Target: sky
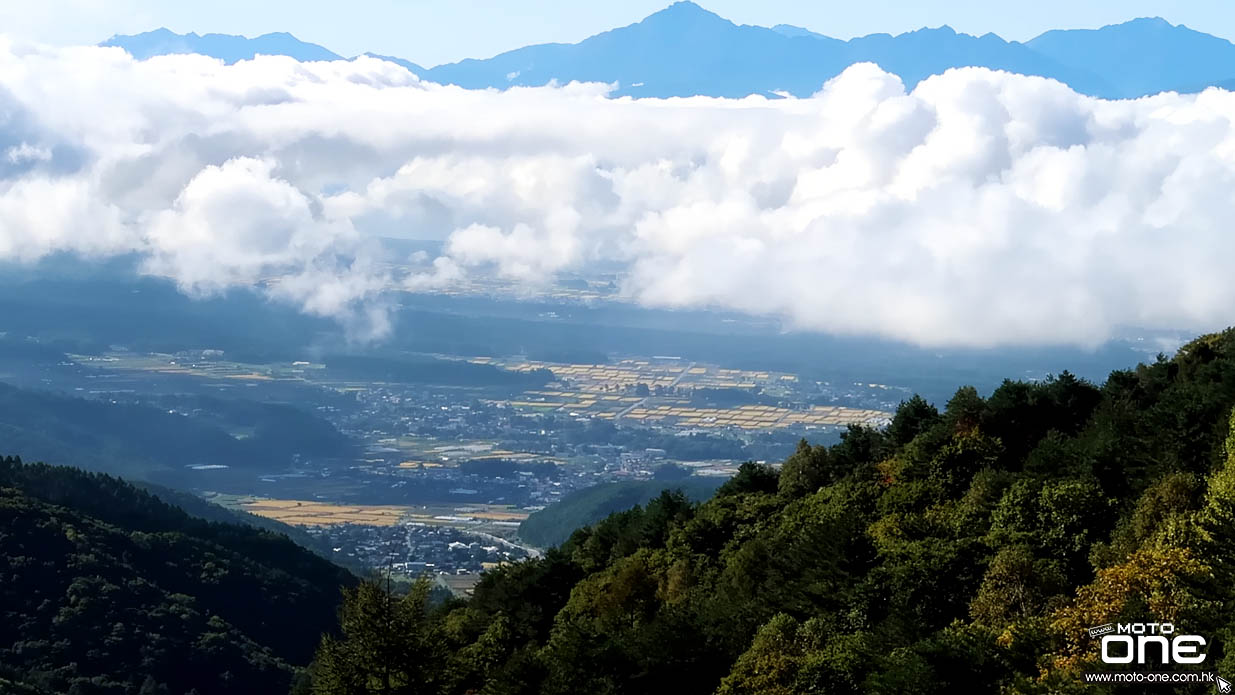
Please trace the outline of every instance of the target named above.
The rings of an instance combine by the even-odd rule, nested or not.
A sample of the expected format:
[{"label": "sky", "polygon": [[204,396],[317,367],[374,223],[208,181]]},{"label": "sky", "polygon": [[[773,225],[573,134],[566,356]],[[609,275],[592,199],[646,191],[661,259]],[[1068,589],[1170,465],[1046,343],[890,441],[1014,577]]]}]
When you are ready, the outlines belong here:
[{"label": "sky", "polygon": [[[633,23],[667,5],[667,0],[519,0],[261,0],[213,0],[209,3],[162,0],[1,0],[0,33],[57,45],[94,44],[116,34],[132,34],[163,26],[180,33],[211,32],[249,35],[283,30],[347,56],[370,52],[401,57],[428,66],[473,57],[482,58],[529,44],[547,42],[574,42],[608,29]],[[1031,3],[996,3],[985,0],[812,0],[707,0],[699,4],[740,24],[794,24],[841,39],[883,31],[894,33],[943,24],[976,36],[990,31],[1012,40],[1026,40],[1051,28],[1093,28],[1142,16],[1161,16],[1176,23],[1230,39],[1235,38],[1235,3],[1228,0],[1037,0]]]}]

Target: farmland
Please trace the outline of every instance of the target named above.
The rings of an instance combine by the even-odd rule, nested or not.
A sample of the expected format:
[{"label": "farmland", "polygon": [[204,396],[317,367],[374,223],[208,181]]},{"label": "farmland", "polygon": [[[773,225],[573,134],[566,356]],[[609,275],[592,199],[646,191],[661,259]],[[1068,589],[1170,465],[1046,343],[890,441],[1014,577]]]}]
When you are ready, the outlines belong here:
[{"label": "farmland", "polygon": [[[851,425],[881,425],[891,414],[884,410],[833,405],[776,405],[744,404],[731,407],[700,407],[694,394],[702,392],[745,392],[791,402],[800,400],[803,385],[796,374],[734,369],[683,361],[676,358],[625,359],[609,364],[565,364],[539,361],[474,358],[472,363],[493,364],[514,371],[550,370],[561,387],[550,390],[528,390],[519,399],[504,401],[505,405],[528,412],[562,411],[577,417],[588,417],[640,425],[706,429],[768,430],[789,428],[840,427]],[[864,385],[874,389],[880,385]]]},{"label": "farmland", "polygon": [[476,529],[502,536],[502,529],[516,528],[530,513],[509,505],[487,504],[453,505],[373,505],[333,503],[318,500],[280,499],[247,495],[230,495],[219,493],[204,493],[208,499],[221,505],[296,526],[327,526],[343,524],[354,524],[374,526],[389,526],[406,523]]},{"label": "farmland", "polygon": [[409,511],[409,507],[382,505],[353,505],[337,504],[318,501],[253,498],[239,503],[238,507],[244,511],[295,526],[323,526],[341,524],[358,524],[374,526],[391,526],[397,524]]}]

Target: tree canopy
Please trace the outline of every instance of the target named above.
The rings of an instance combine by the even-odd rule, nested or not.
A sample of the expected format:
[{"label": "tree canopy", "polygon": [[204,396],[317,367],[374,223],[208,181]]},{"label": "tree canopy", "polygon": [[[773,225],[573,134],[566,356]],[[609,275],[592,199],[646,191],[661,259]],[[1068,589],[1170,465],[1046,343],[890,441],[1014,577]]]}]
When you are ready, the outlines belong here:
[{"label": "tree canopy", "polygon": [[341,587],[356,584],[354,576],[280,535],[245,526],[212,522],[190,516],[147,492],[115,478],[64,467],[24,464],[14,458],[0,458],[0,692],[128,695],[287,692],[298,668],[307,665],[322,633],[333,631]]}]

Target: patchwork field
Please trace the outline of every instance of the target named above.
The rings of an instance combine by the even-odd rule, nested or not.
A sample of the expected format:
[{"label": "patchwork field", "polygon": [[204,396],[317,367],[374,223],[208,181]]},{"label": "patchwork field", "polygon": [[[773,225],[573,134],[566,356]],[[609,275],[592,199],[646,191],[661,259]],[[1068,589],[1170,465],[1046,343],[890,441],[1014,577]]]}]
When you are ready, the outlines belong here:
[{"label": "patchwork field", "polygon": [[240,508],[247,512],[297,526],[317,526],[343,524],[358,524],[378,526],[391,526],[399,522],[412,509],[408,507],[372,505],[346,505],[328,503],[317,501],[264,499],[255,499],[241,504]]},{"label": "patchwork field", "polygon": [[252,382],[282,380],[300,380],[299,375],[291,369],[280,370],[265,366],[233,362],[210,356],[181,356],[160,353],[142,354],[112,353],[105,356],[69,355],[70,359],[85,366],[123,372],[143,372],[153,374],[190,376],[208,379],[225,379]]},{"label": "patchwork field", "polygon": [[399,468],[412,469],[451,468],[464,461],[495,460],[522,461],[535,461],[557,463],[563,463],[558,458],[541,454],[518,452],[500,448],[495,443],[476,440],[456,442],[442,444],[438,439],[407,436],[380,439],[376,442],[378,446],[383,447],[388,451],[397,451],[407,459],[398,464]]},{"label": "patchwork field", "polygon": [[883,411],[827,406],[815,406],[807,410],[796,410],[771,406],[751,405],[723,409],[717,408],[701,408],[673,405],[659,405],[633,408],[623,418],[650,424],[659,424],[698,428],[716,428],[733,427],[745,429],[767,429],[782,428],[796,425],[815,426],[842,426],[852,424],[879,425],[890,415]]},{"label": "patchwork field", "polygon": [[314,500],[264,498],[250,495],[234,495],[210,492],[203,495],[209,500],[229,508],[240,510],[296,526],[321,526],[347,524],[390,526],[401,523],[458,528],[462,530],[481,532],[511,538],[519,525],[531,512],[511,505],[493,504],[439,504],[404,506],[394,505],[365,505],[336,503]]},{"label": "patchwork field", "polygon": [[525,360],[507,360],[482,357],[469,360],[478,364],[492,364],[514,371],[526,372],[541,369],[548,369],[563,383],[579,391],[591,394],[620,392],[644,383],[648,388],[677,386],[687,388],[723,389],[727,388],[750,389],[759,386],[782,385],[798,381],[795,375],[763,371],[728,369],[668,358],[657,360],[624,359],[611,364],[567,364]]},{"label": "patchwork field", "polygon": [[[764,394],[792,395],[798,387],[798,376],[786,373],[729,369],[668,358],[647,360],[628,359],[605,365],[567,364],[517,359],[474,358],[470,361],[522,372],[543,369],[551,371],[559,381],[557,390],[528,390],[520,398],[503,402],[510,407],[527,412],[562,412],[577,416],[662,426],[714,429],[734,428],[748,430],[778,429],[792,427],[839,427],[852,424],[881,425],[891,416],[885,411],[837,406],[816,406],[800,409],[761,405],[744,405],[725,408],[694,406],[689,396],[693,391],[704,389],[757,391]],[[635,393],[641,384],[647,388],[641,396]]]}]

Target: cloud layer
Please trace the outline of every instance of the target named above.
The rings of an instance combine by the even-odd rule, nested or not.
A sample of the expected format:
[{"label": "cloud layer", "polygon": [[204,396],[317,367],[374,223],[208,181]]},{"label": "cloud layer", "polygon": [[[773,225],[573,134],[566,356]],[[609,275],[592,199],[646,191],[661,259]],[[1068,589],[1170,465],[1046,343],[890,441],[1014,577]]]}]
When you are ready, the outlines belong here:
[{"label": "cloud layer", "polygon": [[[202,294],[252,284],[313,314],[337,317],[360,335],[380,336],[388,326],[378,298],[384,288],[432,289],[478,273],[494,273],[534,285],[560,271],[616,262],[628,269],[622,292],[635,302],[662,307],[716,307],[783,317],[794,328],[899,339],[924,345],[1097,344],[1119,326],[1209,329],[1235,322],[1235,95],[1221,91],[1113,102],[1082,97],[1057,82],[978,69],[955,70],[926,80],[908,95],[898,79],[869,64],[853,66],[809,99],[609,99],[603,84],[474,92],[422,82],[396,65],[376,60],[303,64],[278,56],[227,66],[201,56],[169,56],[138,62],[117,49],[33,47],[0,38],[0,258],[34,259],[64,249],[87,255],[139,252],[148,272],[170,276],[187,292]],[[393,274],[371,250],[377,235],[445,239],[444,254],[410,275]]]}]

